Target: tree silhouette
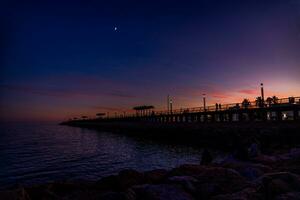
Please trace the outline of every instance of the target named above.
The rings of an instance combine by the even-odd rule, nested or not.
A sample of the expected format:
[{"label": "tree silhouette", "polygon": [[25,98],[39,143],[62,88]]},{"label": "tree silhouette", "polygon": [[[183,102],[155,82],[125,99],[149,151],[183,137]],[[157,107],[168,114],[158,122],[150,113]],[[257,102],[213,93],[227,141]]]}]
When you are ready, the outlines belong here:
[{"label": "tree silhouette", "polygon": [[273,96],[272,98],[273,100],[273,104],[278,104],[279,98],[277,96]]},{"label": "tree silhouette", "polygon": [[273,98],[272,97],[268,97],[266,100],[267,103],[270,107],[272,103],[273,105]]},{"label": "tree silhouette", "polygon": [[244,108],[248,108],[251,104],[249,100],[248,99],[244,99],[242,102],[242,107]]},{"label": "tree silhouette", "polygon": [[261,107],[263,107],[263,102],[262,97],[258,96],[260,97],[257,97],[255,101],[256,105],[256,106]]}]

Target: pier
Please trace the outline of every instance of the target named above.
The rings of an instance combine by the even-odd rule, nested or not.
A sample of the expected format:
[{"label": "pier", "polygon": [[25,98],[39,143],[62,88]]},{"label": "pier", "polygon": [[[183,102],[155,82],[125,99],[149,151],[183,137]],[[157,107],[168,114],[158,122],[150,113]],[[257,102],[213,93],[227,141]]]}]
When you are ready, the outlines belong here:
[{"label": "pier", "polygon": [[162,111],[155,111],[151,106],[149,111],[147,106],[144,107],[146,110],[141,107],[137,107],[139,111],[133,114],[128,114],[116,115],[113,117],[104,117],[88,119],[71,119],[64,123],[71,123],[83,121],[98,122],[136,122],[149,122],[165,124],[168,123],[208,123],[217,122],[224,123],[228,122],[267,121],[298,121],[300,118],[300,97],[291,97],[287,98],[277,99],[272,101],[267,99],[266,101],[262,100],[257,100],[252,102],[248,101],[240,103],[220,104],[200,107],[184,108],[174,110],[170,109]]}]

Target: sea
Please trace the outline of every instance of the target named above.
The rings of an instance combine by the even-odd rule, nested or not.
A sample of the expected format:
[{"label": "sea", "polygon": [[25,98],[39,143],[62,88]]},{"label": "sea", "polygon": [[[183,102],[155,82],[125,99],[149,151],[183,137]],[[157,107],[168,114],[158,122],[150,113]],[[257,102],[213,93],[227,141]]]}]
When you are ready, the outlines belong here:
[{"label": "sea", "polygon": [[34,185],[47,183],[55,181],[74,180],[87,180],[96,181],[103,177],[116,174],[120,171],[126,169],[132,169],[143,171],[157,169],[169,169],[184,164],[199,164],[203,148],[187,144],[183,145],[152,140],[133,137],[125,134],[100,131],[84,128],[64,126],[53,123],[5,123],[0,125],[0,189],[12,187],[19,185]]}]

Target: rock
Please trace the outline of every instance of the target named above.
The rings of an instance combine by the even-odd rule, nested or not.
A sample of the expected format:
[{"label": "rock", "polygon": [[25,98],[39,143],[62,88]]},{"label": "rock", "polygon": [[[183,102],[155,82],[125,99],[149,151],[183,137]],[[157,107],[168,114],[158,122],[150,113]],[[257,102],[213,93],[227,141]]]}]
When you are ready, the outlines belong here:
[{"label": "rock", "polygon": [[133,189],[135,192],[137,196],[137,200],[191,200],[194,198],[193,197],[178,186],[165,184],[151,185],[147,184],[145,185],[141,185],[133,187]]},{"label": "rock", "polygon": [[102,194],[101,194],[99,198],[97,199],[110,200],[127,200],[127,198],[125,194],[120,192],[106,192]]},{"label": "rock", "polygon": [[97,182],[96,184],[99,189],[104,190],[112,190],[117,189],[119,188],[119,184],[118,177],[115,175],[110,175],[112,176],[108,176],[103,178],[98,181]]},{"label": "rock", "polygon": [[167,175],[167,170],[161,169],[155,169],[157,170],[153,170],[144,172],[145,183],[158,183],[162,181]]},{"label": "rock", "polygon": [[169,174],[171,176],[180,176],[184,175],[189,176],[196,176],[203,173],[203,172],[207,167],[199,165],[185,164],[187,165],[182,165],[179,167],[172,169]]},{"label": "rock", "polygon": [[256,189],[252,188],[245,188],[244,190],[231,194],[229,194],[219,195],[212,198],[214,200],[252,200],[263,199],[261,195],[257,193]]},{"label": "rock", "polygon": [[272,172],[272,168],[271,167],[260,164],[256,164],[245,162],[234,162],[230,163],[224,163],[222,166],[226,168],[230,168],[235,170],[248,180],[251,181],[256,179],[266,173]]},{"label": "rock", "polygon": [[263,193],[266,198],[270,199],[274,199],[276,196],[287,193],[296,192],[300,191],[300,177],[297,175],[287,172],[281,172],[277,173],[274,173],[266,174],[257,180],[256,182],[260,188],[260,192]]},{"label": "rock", "polygon": [[168,182],[175,184],[179,184],[180,185],[186,190],[189,192],[194,193],[196,192],[196,188],[195,188],[194,184],[198,182],[198,180],[190,176],[173,176],[168,178]]},{"label": "rock", "polygon": [[136,185],[143,184],[144,180],[144,178],[143,173],[137,172],[139,171],[131,170],[121,170],[123,171],[119,172],[118,179],[119,185],[121,188],[122,189],[126,189],[134,185]]},{"label": "rock", "polygon": [[180,176],[190,176],[195,178],[199,181],[194,184],[197,193],[195,195],[200,198],[208,198],[215,195],[219,194],[223,194],[236,192],[253,185],[249,182],[236,171],[235,170],[226,168],[209,166],[191,165],[183,165],[178,168],[176,168],[170,172],[170,174]]},{"label": "rock", "polygon": [[120,171],[118,175],[114,175],[102,178],[102,179],[97,182],[97,185],[99,189],[106,190],[121,191],[125,191],[132,186],[135,185],[143,184],[144,180],[144,175],[141,173],[134,170],[122,170],[124,171]]},{"label": "rock", "polygon": [[277,158],[274,156],[270,156],[261,154],[261,155],[258,156],[252,159],[252,161],[257,162],[255,163],[260,163],[266,165],[272,165],[276,163],[277,161],[278,163],[278,158]]},{"label": "rock", "polygon": [[280,195],[275,198],[275,200],[300,200],[300,192],[290,192],[292,193],[288,193]]},{"label": "rock", "polygon": [[248,182],[236,172],[226,169],[222,169],[218,170],[214,170],[208,171],[202,175],[197,177],[199,183],[195,184],[196,189],[198,192],[197,196],[199,197],[206,198],[220,194],[222,194],[233,193],[241,190],[247,187],[251,186],[252,185]]},{"label": "rock", "polygon": [[204,149],[203,153],[202,151],[201,163],[199,164],[203,165],[206,165],[211,163],[213,159],[211,154],[207,149]]},{"label": "rock", "polygon": [[253,142],[248,149],[248,154],[250,158],[253,158],[257,157],[260,153],[259,145],[255,142]]}]

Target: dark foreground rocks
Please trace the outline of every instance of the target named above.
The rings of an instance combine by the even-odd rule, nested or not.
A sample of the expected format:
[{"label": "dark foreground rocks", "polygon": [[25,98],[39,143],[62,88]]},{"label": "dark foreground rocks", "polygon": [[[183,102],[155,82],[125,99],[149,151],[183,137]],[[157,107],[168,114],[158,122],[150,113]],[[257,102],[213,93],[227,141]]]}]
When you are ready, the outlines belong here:
[{"label": "dark foreground rocks", "polygon": [[88,200],[98,199],[102,200],[176,200],[211,199],[215,200],[248,199],[284,200],[291,199],[300,199],[300,149],[293,149],[284,153],[273,155],[259,155],[247,161],[242,161],[230,159],[222,161],[217,164],[197,165],[186,164],[170,170],[157,169],[152,171],[140,172],[133,170],[122,170],[118,175],[114,175],[103,178],[96,182],[80,181],[70,181],[49,183],[44,185],[25,187],[20,187],[0,192],[0,199],[9,200],[33,200],[37,199],[54,200],[69,200],[73,199]]}]

